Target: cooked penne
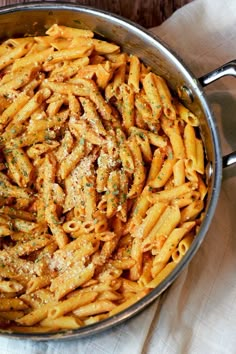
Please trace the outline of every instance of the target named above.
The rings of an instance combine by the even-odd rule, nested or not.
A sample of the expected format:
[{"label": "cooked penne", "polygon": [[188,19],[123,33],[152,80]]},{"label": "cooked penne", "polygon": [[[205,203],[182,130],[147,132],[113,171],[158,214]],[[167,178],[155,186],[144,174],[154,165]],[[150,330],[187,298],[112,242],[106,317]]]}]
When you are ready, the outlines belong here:
[{"label": "cooked penne", "polygon": [[182,208],[181,215],[181,220],[182,222],[191,220],[195,220],[199,213],[203,210],[204,206],[204,204],[202,200],[194,200],[194,201],[183,209]]},{"label": "cooked penne", "polygon": [[134,205],[133,206],[130,217],[127,223],[124,231],[125,233],[129,232],[132,233],[135,229],[135,227],[139,225],[142,221],[145,216],[147,211],[149,208],[151,204],[148,199],[147,196],[148,194],[147,189],[144,189],[141,194],[137,199]]},{"label": "cooked penne", "polygon": [[136,140],[139,146],[140,146],[144,161],[148,163],[150,163],[152,160],[152,152],[149,139],[147,135],[143,134],[139,134],[141,135],[136,135]]},{"label": "cooked penne", "polygon": [[42,308],[40,307],[35,309],[29,313],[22,317],[16,320],[16,322],[24,326],[32,326],[46,318],[48,313],[48,310],[53,307],[54,302],[49,302],[51,303],[45,304]]},{"label": "cooked penne", "polygon": [[146,217],[145,217],[140,225],[141,226],[136,227],[134,231],[133,237],[144,239],[147,237],[155,225],[158,221],[160,217],[166,209],[167,205],[166,203],[158,202],[148,209],[146,213]]},{"label": "cooked penne", "polygon": [[[155,276],[165,267],[171,256],[176,247],[180,244],[180,242],[187,233],[195,226],[195,222],[186,222],[179,228],[175,228],[171,233],[167,239],[165,243],[158,254],[155,257],[153,262],[152,273]],[[184,245],[183,248],[185,247]]]},{"label": "cooked penne", "polygon": [[63,316],[55,319],[47,318],[46,318],[40,322],[41,327],[52,328],[52,330],[63,329],[76,329],[80,327],[82,323],[82,322],[75,318],[76,317],[68,316]]},{"label": "cooked penne", "polygon": [[32,44],[31,40],[29,43],[28,41],[22,43],[8,51],[7,51],[1,56],[0,63],[0,70],[1,70],[14,62],[16,63],[18,59],[24,56],[30,49],[32,45]]},{"label": "cooked penne", "polygon": [[23,286],[19,283],[15,281],[11,281],[11,280],[9,281],[0,281],[0,291],[4,293],[14,293],[18,292],[23,289]]},{"label": "cooked penne", "polygon": [[[83,45],[79,48],[75,50],[76,49],[65,49],[59,50],[56,52],[51,53],[46,60],[47,61],[48,61],[50,65],[66,60],[72,60],[80,58],[89,56],[92,53],[93,47],[94,46],[89,43],[87,45]],[[47,68],[45,65],[45,69]]]},{"label": "cooked penne", "polygon": [[134,119],[135,115],[134,108],[134,92],[132,88],[126,84],[122,84],[120,87],[121,96],[123,101],[122,104],[122,112],[123,122],[124,128],[128,131],[130,127],[134,126]]},{"label": "cooked penne", "polygon": [[175,186],[179,186],[185,183],[185,167],[184,160],[180,159],[179,161],[178,159],[173,167],[173,181]]},{"label": "cooked penne", "polygon": [[27,287],[26,293],[29,294],[34,292],[39,289],[43,288],[49,285],[51,281],[50,277],[49,275],[46,275],[42,276],[33,278],[28,282]]},{"label": "cooked penne", "polygon": [[137,293],[132,295],[131,297],[124,302],[119,305],[118,305],[113,309],[109,311],[109,315],[110,317],[117,314],[118,313],[124,310],[138,301],[148,293],[148,290],[146,289],[143,290]]},{"label": "cooked penne", "polygon": [[164,190],[160,192],[154,193],[150,193],[147,198],[151,202],[149,203],[166,202],[171,202],[179,198],[185,194],[192,191],[194,188],[190,181],[179,186]]},{"label": "cooked penne", "polygon": [[176,206],[168,206],[158,220],[145,239],[143,240],[142,245],[143,250],[146,251],[150,250],[155,254],[157,250],[159,251],[162,247],[170,233],[172,232],[179,223],[181,218],[181,215],[178,207]]},{"label": "cooked penne", "polygon": [[0,314],[0,318],[2,319],[11,320],[9,321],[14,321],[24,316],[24,312],[22,311],[6,311],[8,312],[1,311]]},{"label": "cooked penne", "polygon": [[[137,110],[136,116],[137,115],[138,112],[142,118],[144,122],[144,124],[148,124],[147,125],[151,124],[152,111],[150,106],[145,95],[143,94],[136,94],[135,97],[135,106]],[[137,121],[137,117],[136,117],[136,121]]]},{"label": "cooked penne", "polygon": [[63,316],[67,313],[74,311],[76,309],[86,305],[94,301],[98,295],[98,292],[92,291],[91,292],[85,293],[82,292],[70,298],[58,303],[58,304],[50,309],[48,313],[48,317],[52,319],[55,319],[59,317]]},{"label": "cooked penne", "polygon": [[89,221],[93,219],[93,215],[94,215],[96,211],[96,207],[97,197],[95,186],[95,177],[93,176],[87,177],[89,176],[83,176],[81,186],[83,190],[84,196],[85,206],[84,204],[85,213],[85,217],[87,221]]},{"label": "cooked penne", "polygon": [[28,306],[21,300],[17,298],[2,298],[0,302],[0,311],[19,310],[24,310],[28,308]]},{"label": "cooked penne", "polygon": [[200,139],[196,139],[196,166],[195,168],[198,173],[203,174],[204,174],[204,157],[203,144],[201,140]]},{"label": "cooked penne", "polygon": [[58,176],[63,180],[65,179],[81,160],[85,155],[86,148],[85,146],[85,142],[80,140],[78,141],[77,141],[73,149],[70,154],[71,155],[66,156],[61,162],[58,169]]},{"label": "cooked penne", "polygon": [[164,161],[164,157],[163,154],[159,148],[157,148],[154,152],[152,161],[151,162],[150,168],[147,180],[147,184],[151,181],[155,179],[160,171]]},{"label": "cooked penne", "polygon": [[152,131],[141,129],[134,126],[130,128],[130,131],[131,135],[137,135],[142,137],[143,135],[147,135],[151,144],[157,147],[161,147],[162,148],[166,147],[167,144],[166,137],[157,134],[152,132]]},{"label": "cooked penne", "polygon": [[124,144],[121,144],[119,151],[120,158],[124,169],[126,171],[129,173],[133,173],[134,171],[134,162],[133,157],[131,153],[130,149],[127,143],[122,143]]},{"label": "cooked penne", "polygon": [[30,81],[36,77],[40,69],[40,66],[34,65],[30,65],[23,68],[21,68],[15,72],[8,75],[8,78],[6,74],[4,77],[5,80],[1,80],[0,94],[4,96],[8,95],[9,92],[20,89],[21,88],[28,84]]},{"label": "cooked penne", "polygon": [[48,48],[46,49],[41,51],[37,53],[33,53],[23,57],[15,61],[12,68],[13,72],[18,70],[23,67],[37,63],[38,64],[42,64],[49,56],[49,55],[53,53],[53,48]]},{"label": "cooked penne", "polygon": [[186,254],[197,234],[204,216],[208,188],[204,148],[197,117],[175,98],[164,77],[157,75],[136,56],[124,53],[117,44],[95,38],[93,31],[53,24],[44,35],[9,39],[0,45],[0,130],[1,134],[0,185],[0,330],[24,333],[44,333],[77,329],[116,315],[141,299],[166,278]]},{"label": "cooked penne", "polygon": [[55,158],[52,154],[51,156],[47,155],[45,159],[44,177],[43,188],[43,199],[45,206],[45,217],[53,235],[54,235],[58,244],[60,248],[64,247],[68,241],[68,238],[66,234],[60,224],[56,209],[56,206],[53,199],[53,184],[55,180]]},{"label": "cooked penne", "polygon": [[93,37],[93,33],[92,31],[74,28],[70,28],[65,26],[54,24],[47,30],[46,34],[52,37],[58,38],[71,38],[82,37],[91,38]]},{"label": "cooked penne", "polygon": [[167,136],[169,137],[173,152],[175,158],[181,160],[185,158],[185,148],[182,136],[181,135],[177,120],[174,121],[166,119],[162,119],[162,125],[161,123],[162,128]]},{"label": "cooked penne", "polygon": [[198,188],[200,195],[200,199],[203,200],[204,200],[207,194],[208,189],[207,188],[207,187],[202,178],[199,174],[198,176]]},{"label": "cooked penne", "polygon": [[112,310],[116,307],[111,301],[107,300],[96,300],[96,301],[91,303],[87,305],[82,306],[78,309],[72,312],[80,318],[87,317],[93,315],[95,315],[108,312]]},{"label": "cooked penne", "polygon": [[149,186],[152,188],[159,188],[164,186],[167,182],[173,173],[173,168],[176,162],[176,159],[171,156],[169,157],[171,158],[167,158],[164,162],[158,174],[154,179],[149,182]]},{"label": "cooked penne", "polygon": [[161,104],[162,102],[163,111],[166,117],[172,120],[175,120],[176,116],[175,108],[174,107],[172,103],[172,99],[169,88],[168,87],[165,80],[161,77],[156,75],[154,77],[155,84],[160,96]]},{"label": "cooked penne", "polygon": [[61,299],[62,298],[67,294],[73,290],[77,288],[92,278],[94,273],[94,265],[92,264],[89,265],[83,269],[82,268],[79,272],[78,268],[78,267],[77,263],[76,265],[67,271],[66,274],[62,273],[63,274],[59,276],[52,280],[50,288],[51,291],[55,292],[55,296],[57,300]]},{"label": "cooked penne", "polygon": [[176,266],[176,263],[174,262],[168,262],[165,267],[155,276],[154,277],[146,286],[146,288],[150,289],[154,289],[155,288],[173,271]]},{"label": "cooked penne", "polygon": [[[11,168],[9,167],[15,182],[21,187],[27,187],[32,179],[33,167],[27,155],[22,148],[12,147],[7,146],[7,149],[5,150],[6,156],[7,154],[6,159],[10,164]],[[16,174],[14,174],[14,171],[16,171]]]},{"label": "cooked penne", "polygon": [[130,64],[128,82],[128,86],[132,87],[134,91],[134,92],[138,93],[139,92],[140,66],[140,62],[137,56],[131,56],[130,59]]},{"label": "cooked penne", "polygon": [[107,133],[104,127],[101,119],[97,111],[95,106],[91,100],[84,98],[80,98],[80,100],[82,107],[84,110],[84,118],[89,121],[89,122],[92,126],[93,130],[99,134],[104,135],[104,137]]},{"label": "cooked penne", "polygon": [[184,141],[186,152],[187,158],[193,170],[196,170],[197,162],[197,143],[194,128],[189,124],[188,123],[185,127],[184,132]]},{"label": "cooked penne", "polygon": [[108,178],[107,185],[107,193],[106,197],[107,201],[107,210],[106,212],[107,218],[111,218],[116,212],[119,205],[120,182],[119,174],[118,171],[112,171],[109,176]]},{"label": "cooked penne", "polygon": [[195,127],[199,126],[199,119],[188,109],[181,103],[178,101],[174,101],[174,104],[176,108],[178,118],[179,118],[189,124]]},{"label": "cooked penne", "polygon": [[150,72],[150,73],[147,74],[143,80],[143,85],[148,101],[149,105],[151,106],[152,112],[152,116],[150,122],[150,124],[155,126],[155,125],[160,117],[162,112],[162,105],[160,95],[158,90],[156,86],[155,78],[155,74],[154,74]]},{"label": "cooked penne", "polygon": [[138,280],[140,277],[142,272],[142,268],[143,254],[141,246],[142,245],[142,241],[141,239],[136,237],[133,241],[131,251],[131,257],[135,260],[135,264],[131,267],[130,272],[130,279],[134,281]]},{"label": "cooked penne", "polygon": [[21,108],[29,101],[30,97],[23,92],[18,95],[18,96],[3,112],[0,117],[0,123],[1,131],[5,125],[6,126],[12,119],[13,119],[14,115],[18,113]]},{"label": "cooked penne", "polygon": [[99,157],[97,162],[98,166],[96,176],[96,191],[100,193],[105,191],[107,186],[107,183],[109,176],[111,168],[109,165],[109,156],[107,153],[102,150]]},{"label": "cooked penne", "polygon": [[143,160],[141,150],[135,138],[136,137],[132,138],[129,144],[130,149],[133,157],[134,163],[134,176],[133,183],[128,193],[127,197],[130,198],[134,198],[138,196],[141,192],[144,186],[146,176],[145,169],[143,162]]}]

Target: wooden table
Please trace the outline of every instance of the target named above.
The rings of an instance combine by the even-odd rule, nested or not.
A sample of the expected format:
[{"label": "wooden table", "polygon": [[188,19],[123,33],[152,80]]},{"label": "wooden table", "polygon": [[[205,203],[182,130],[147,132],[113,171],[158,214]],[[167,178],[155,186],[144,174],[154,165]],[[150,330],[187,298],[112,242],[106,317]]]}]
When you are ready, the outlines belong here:
[{"label": "wooden table", "polygon": [[[147,28],[159,25],[166,19],[175,11],[182,6],[192,1],[193,0],[76,0],[70,0],[69,2],[78,4],[91,6],[96,8],[106,10],[118,14],[138,23],[143,26]],[[0,0],[0,6],[7,5],[17,3],[26,3],[31,1],[25,0]],[[53,1],[59,3],[59,1]],[[45,0],[40,2],[46,2]]]}]

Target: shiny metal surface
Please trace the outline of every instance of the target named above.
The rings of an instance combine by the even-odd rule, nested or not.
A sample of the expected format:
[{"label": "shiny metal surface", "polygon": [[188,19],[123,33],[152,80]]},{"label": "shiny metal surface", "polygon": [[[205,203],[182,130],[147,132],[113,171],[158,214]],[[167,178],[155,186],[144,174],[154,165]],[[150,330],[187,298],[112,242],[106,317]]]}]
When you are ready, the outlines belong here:
[{"label": "shiny metal surface", "polygon": [[233,153],[224,156],[223,159],[223,168],[226,168],[232,166],[236,164],[236,152],[231,152]]},{"label": "shiny metal surface", "polygon": [[232,76],[236,77],[236,59],[232,61],[231,61],[212,71],[203,76],[198,79],[200,83],[203,87],[208,85],[221,78],[225,76]]},{"label": "shiny metal surface", "polygon": [[97,34],[121,45],[123,50],[139,56],[146,64],[151,66],[157,73],[164,76],[168,81],[171,87],[175,91],[180,87],[187,86],[192,93],[192,100],[189,104],[189,108],[198,116],[201,124],[201,134],[203,138],[206,152],[212,171],[209,180],[209,193],[206,205],[205,217],[200,228],[198,235],[194,240],[191,247],[186,255],[169,276],[156,288],[138,302],[122,312],[101,322],[75,330],[52,334],[30,334],[2,333],[2,335],[25,339],[41,340],[56,339],[68,339],[79,338],[95,334],[119,324],[140,312],[166,290],[188,264],[202,243],[212,220],[217,203],[220,191],[222,172],[222,159],[218,133],[215,121],[200,83],[181,61],[162,41],[139,26],[121,18],[107,13],[89,8],[60,3],[35,3],[24,5],[14,5],[0,9],[0,39],[12,36],[43,34],[48,27],[54,23],[80,28],[89,28]]},{"label": "shiny metal surface", "polygon": [[[203,87],[208,85],[216,81],[217,80],[226,76],[231,76],[236,77],[236,59],[234,60],[229,62],[210,72],[203,76],[198,79],[200,83]],[[223,168],[226,168],[232,166],[236,163],[236,151],[233,152],[223,157],[222,161],[223,163]]]}]

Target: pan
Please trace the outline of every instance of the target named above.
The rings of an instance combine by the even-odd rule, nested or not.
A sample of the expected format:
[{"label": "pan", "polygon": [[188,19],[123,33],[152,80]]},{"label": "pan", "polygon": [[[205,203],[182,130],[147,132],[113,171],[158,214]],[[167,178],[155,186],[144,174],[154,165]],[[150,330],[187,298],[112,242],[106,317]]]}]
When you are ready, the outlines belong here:
[{"label": "pan", "polygon": [[215,119],[212,113],[206,96],[204,92],[204,87],[227,75],[236,76],[236,60],[227,63],[200,78],[195,77],[180,58],[164,43],[157,37],[151,34],[140,26],[118,16],[91,8],[64,3],[33,3],[29,4],[14,5],[1,8],[0,13],[0,36],[2,40],[7,38],[28,35],[43,35],[46,29],[55,23],[67,26],[92,30],[99,38],[105,38],[120,45],[123,51],[137,56],[147,65],[153,68],[154,72],[164,77],[173,91],[177,93],[179,97],[190,110],[199,117],[201,134],[208,162],[207,169],[207,175],[209,191],[205,211],[205,215],[198,233],[186,255],[169,275],[154,289],[150,293],[134,304],[123,311],[109,318],[97,323],[77,329],[63,332],[38,334],[30,333],[25,334],[5,332],[0,335],[16,338],[38,340],[51,340],[80,338],[98,333],[121,323],[142,311],[170,286],[192,259],[202,243],[211,223],[216,207],[220,192],[222,175],[222,168],[234,165],[236,161],[236,151],[222,158],[219,136]]}]

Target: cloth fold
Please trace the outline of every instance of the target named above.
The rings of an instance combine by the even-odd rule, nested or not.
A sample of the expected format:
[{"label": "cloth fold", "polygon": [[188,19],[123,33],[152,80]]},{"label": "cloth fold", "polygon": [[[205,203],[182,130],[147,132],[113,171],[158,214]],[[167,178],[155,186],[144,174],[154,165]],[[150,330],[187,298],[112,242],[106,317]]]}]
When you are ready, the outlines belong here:
[{"label": "cloth fold", "polygon": [[[42,354],[87,353],[120,354],[124,353],[177,354],[236,354],[236,338],[235,334],[236,322],[236,225],[235,217],[236,203],[236,166],[225,170],[219,202],[211,227],[201,247],[192,261],[175,282],[163,295],[144,311],[130,320],[103,333],[79,340],[63,341],[35,342],[23,340],[15,340],[0,336],[0,354]],[[184,61],[197,77],[206,73],[228,61],[236,59],[236,0],[195,0],[177,11],[166,21],[160,26],[151,30],[167,43]],[[235,136],[236,126],[236,86],[235,78],[227,77],[206,88],[206,93],[215,116],[219,127],[223,154],[236,150],[236,140]]]}]

